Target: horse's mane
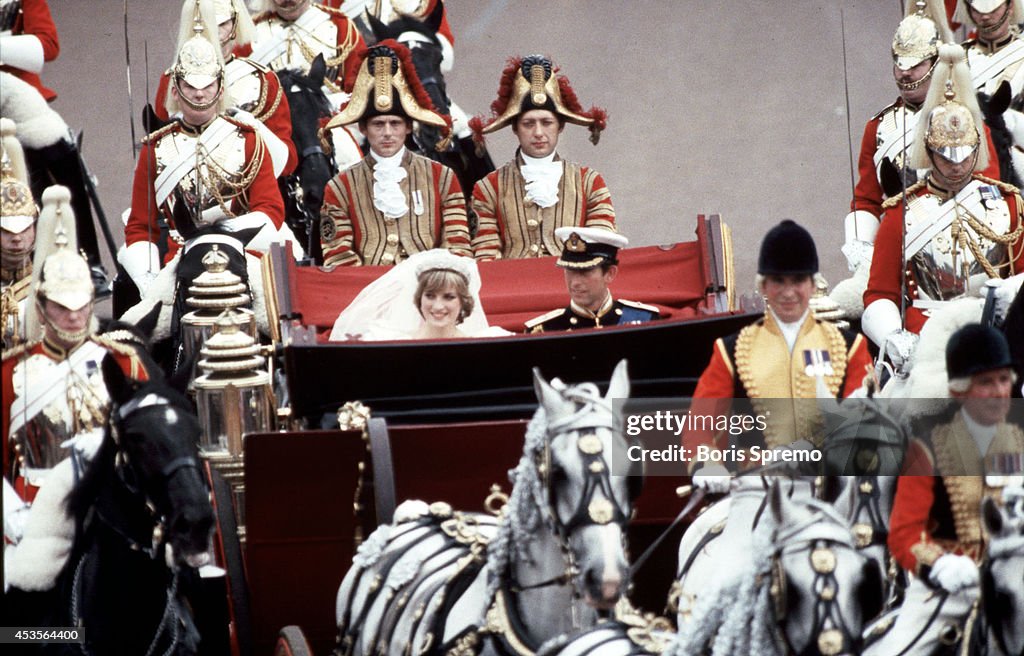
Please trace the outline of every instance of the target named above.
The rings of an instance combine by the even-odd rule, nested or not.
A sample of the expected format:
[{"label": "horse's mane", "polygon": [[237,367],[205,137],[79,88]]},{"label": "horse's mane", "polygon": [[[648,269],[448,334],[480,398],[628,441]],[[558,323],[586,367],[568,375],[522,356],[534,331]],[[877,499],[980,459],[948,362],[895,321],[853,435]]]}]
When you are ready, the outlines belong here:
[{"label": "horse's mane", "polygon": [[513,560],[527,557],[525,540],[516,540],[514,536],[529,536],[538,528],[542,518],[540,512],[543,502],[543,491],[539,473],[536,466],[536,458],[543,447],[546,438],[547,420],[545,409],[540,405],[528,424],[525,435],[523,454],[516,468],[509,473],[513,488],[506,507],[504,520],[500,523],[497,533],[488,545],[487,564],[489,569],[488,582],[488,597],[492,596],[501,584]]},{"label": "horse's mane", "polygon": [[762,517],[753,534],[751,551],[752,559],[746,571],[730,579],[716,592],[702,596],[696,607],[690,620],[662,656],[681,656],[694,653],[705,653],[707,645],[714,639],[713,656],[726,656],[730,654],[749,654],[753,656],[776,656],[775,637],[771,620],[773,616],[769,591],[769,575],[773,550],[773,535],[776,525],[769,517]]},{"label": "horse's mane", "polygon": [[437,32],[425,21],[419,20],[411,16],[401,16],[384,25],[385,34],[381,41],[388,39],[396,39],[402,34],[406,32],[414,32],[422,35],[430,39],[440,48],[440,41],[437,36]]},{"label": "horse's mane", "polygon": [[292,85],[296,85],[309,92],[318,100],[316,104],[321,116],[327,116],[331,114],[331,108],[328,100],[321,87],[312,80],[309,75],[296,68],[290,68],[281,70],[276,72],[282,89],[284,93],[288,98],[290,103],[294,103],[294,94],[289,94]]}]

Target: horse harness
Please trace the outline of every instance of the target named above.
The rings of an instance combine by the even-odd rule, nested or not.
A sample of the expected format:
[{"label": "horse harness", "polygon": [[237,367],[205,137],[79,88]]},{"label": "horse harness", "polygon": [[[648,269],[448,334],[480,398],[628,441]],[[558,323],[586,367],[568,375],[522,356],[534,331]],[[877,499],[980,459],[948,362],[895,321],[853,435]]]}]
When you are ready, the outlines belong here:
[{"label": "horse harness", "polygon": [[997,591],[992,570],[993,561],[1014,556],[1024,549],[1024,535],[1008,540],[1009,544],[990,544],[988,553],[979,567],[981,586],[981,593],[966,621],[963,634],[964,654],[989,654],[987,635],[990,631],[1002,654],[1010,654],[1012,650],[1008,647],[1004,631],[1005,615],[1013,612],[1013,604],[1005,602],[1002,594]]},{"label": "horse harness", "polygon": [[[823,535],[801,538],[799,534],[822,518],[817,512],[809,518],[775,537],[776,546],[771,557],[770,582],[769,593],[771,598],[775,632],[778,643],[785,646],[788,654],[820,653],[827,655],[839,654],[856,648],[860,638],[859,633],[851,631],[836,601],[840,594],[839,583],[835,575],[837,561],[836,548],[857,552],[847,529],[828,531]],[[817,598],[814,604],[811,635],[817,635],[816,644],[809,644],[799,651],[791,643],[782,626],[788,614],[788,587],[786,571],[782,560],[784,556],[802,553],[806,552],[814,577],[811,589]],[[832,627],[826,626],[830,620]]]},{"label": "horse harness", "polygon": [[[143,499],[148,518],[153,527],[150,546],[145,546],[144,540],[131,536],[132,530],[121,523],[130,520],[113,504],[109,510],[98,509],[96,503],[91,507],[83,523],[86,533],[94,518],[100,521],[124,541],[131,550],[143,553],[153,560],[159,558],[165,545],[166,518],[159,514],[155,504],[138,484],[127,453],[122,444],[122,425],[130,415],[141,409],[173,405],[167,398],[154,394],[148,394],[122,405],[112,401],[110,415],[114,419],[109,426],[110,434],[116,448],[114,469],[119,481],[132,496]],[[167,633],[169,644],[163,656],[173,654],[185,633],[196,631],[190,613],[184,611],[177,597],[179,570],[175,566],[167,588],[165,608],[145,656],[153,656],[162,636]],[[82,551],[74,570],[71,595],[70,617],[72,626],[81,626],[82,576],[92,550],[87,549]],[[186,468],[200,469],[197,460],[190,455],[173,459],[162,467],[159,473],[163,480],[169,480],[178,470]],[[83,654],[90,654],[82,642],[79,646]],[[79,466],[76,462],[75,470],[77,478]],[[100,495],[110,494],[109,490]]]}]

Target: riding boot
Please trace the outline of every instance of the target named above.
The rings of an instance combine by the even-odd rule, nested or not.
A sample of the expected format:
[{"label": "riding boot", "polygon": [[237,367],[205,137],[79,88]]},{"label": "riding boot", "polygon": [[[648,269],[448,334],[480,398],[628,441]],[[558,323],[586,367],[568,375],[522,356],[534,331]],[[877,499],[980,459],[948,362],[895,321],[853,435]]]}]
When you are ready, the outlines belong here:
[{"label": "riding boot", "polygon": [[110,294],[109,280],[101,260],[95,223],[84,173],[76,146],[71,141],[61,140],[53,144],[39,149],[25,149],[26,160],[35,197],[40,199],[44,189],[54,184],[63,185],[69,189],[71,194],[71,206],[74,213],[78,247],[85,254],[89,264],[97,296]]}]

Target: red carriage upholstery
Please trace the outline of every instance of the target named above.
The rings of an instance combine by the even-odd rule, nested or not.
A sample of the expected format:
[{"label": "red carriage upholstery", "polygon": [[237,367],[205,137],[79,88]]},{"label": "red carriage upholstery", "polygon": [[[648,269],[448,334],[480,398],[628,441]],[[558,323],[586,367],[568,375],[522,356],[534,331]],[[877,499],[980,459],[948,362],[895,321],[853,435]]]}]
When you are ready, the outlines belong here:
[{"label": "red carriage upholstery", "polygon": [[[710,234],[720,225],[698,218],[697,241],[684,242],[665,247],[653,246],[623,249],[620,253],[620,271],[611,288],[615,296],[658,306],[665,318],[691,317],[707,306],[709,288],[720,289],[724,282],[714,262],[723,256],[718,249],[727,247],[728,238],[721,243]],[[568,298],[562,273],[555,265],[555,256],[520,260],[500,260],[480,263],[482,283],[481,301],[490,323],[520,333],[526,320],[553,309],[566,306]],[[306,327],[316,326],[322,341],[339,314],[367,284],[379,277],[388,268],[383,266],[341,267],[328,272],[318,267],[299,267],[288,257],[271,258],[277,299],[270,306],[279,308],[279,315],[297,319]]]}]

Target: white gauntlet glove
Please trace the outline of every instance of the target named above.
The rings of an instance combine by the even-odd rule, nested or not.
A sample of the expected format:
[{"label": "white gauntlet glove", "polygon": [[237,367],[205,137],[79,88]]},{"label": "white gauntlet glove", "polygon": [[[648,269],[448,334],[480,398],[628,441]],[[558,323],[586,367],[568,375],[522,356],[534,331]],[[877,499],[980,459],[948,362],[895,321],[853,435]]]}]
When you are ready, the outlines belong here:
[{"label": "white gauntlet glove", "polygon": [[956,593],[964,589],[979,585],[979,570],[973,560],[966,556],[947,553],[939,558],[933,563],[929,576],[929,581],[933,584],[952,594]]},{"label": "white gauntlet glove", "polygon": [[994,287],[995,304],[994,313],[994,317],[996,325],[1000,325],[1005,319],[1010,307],[1021,289],[1024,281],[1024,272],[1006,279],[994,278],[989,279],[986,283],[986,288]]},{"label": "white gauntlet glove", "polygon": [[731,479],[731,475],[725,467],[719,464],[709,464],[701,467],[692,475],[692,485],[713,494],[724,494],[729,492]]},{"label": "white gauntlet glove", "polygon": [[118,253],[118,260],[138,288],[141,297],[145,297],[148,290],[157,276],[161,268],[161,264],[157,245],[147,241],[140,241],[127,246]]},{"label": "white gauntlet glove", "polygon": [[854,272],[859,267],[870,263],[873,251],[873,244],[879,225],[879,219],[867,211],[857,210],[848,214],[844,220],[844,229],[845,235],[844,244],[841,249],[847,259],[849,271]]},{"label": "white gauntlet glove", "polygon": [[885,354],[891,363],[896,375],[903,377],[909,374],[910,362],[920,339],[918,335],[909,331],[900,329],[893,332],[885,340]]}]

